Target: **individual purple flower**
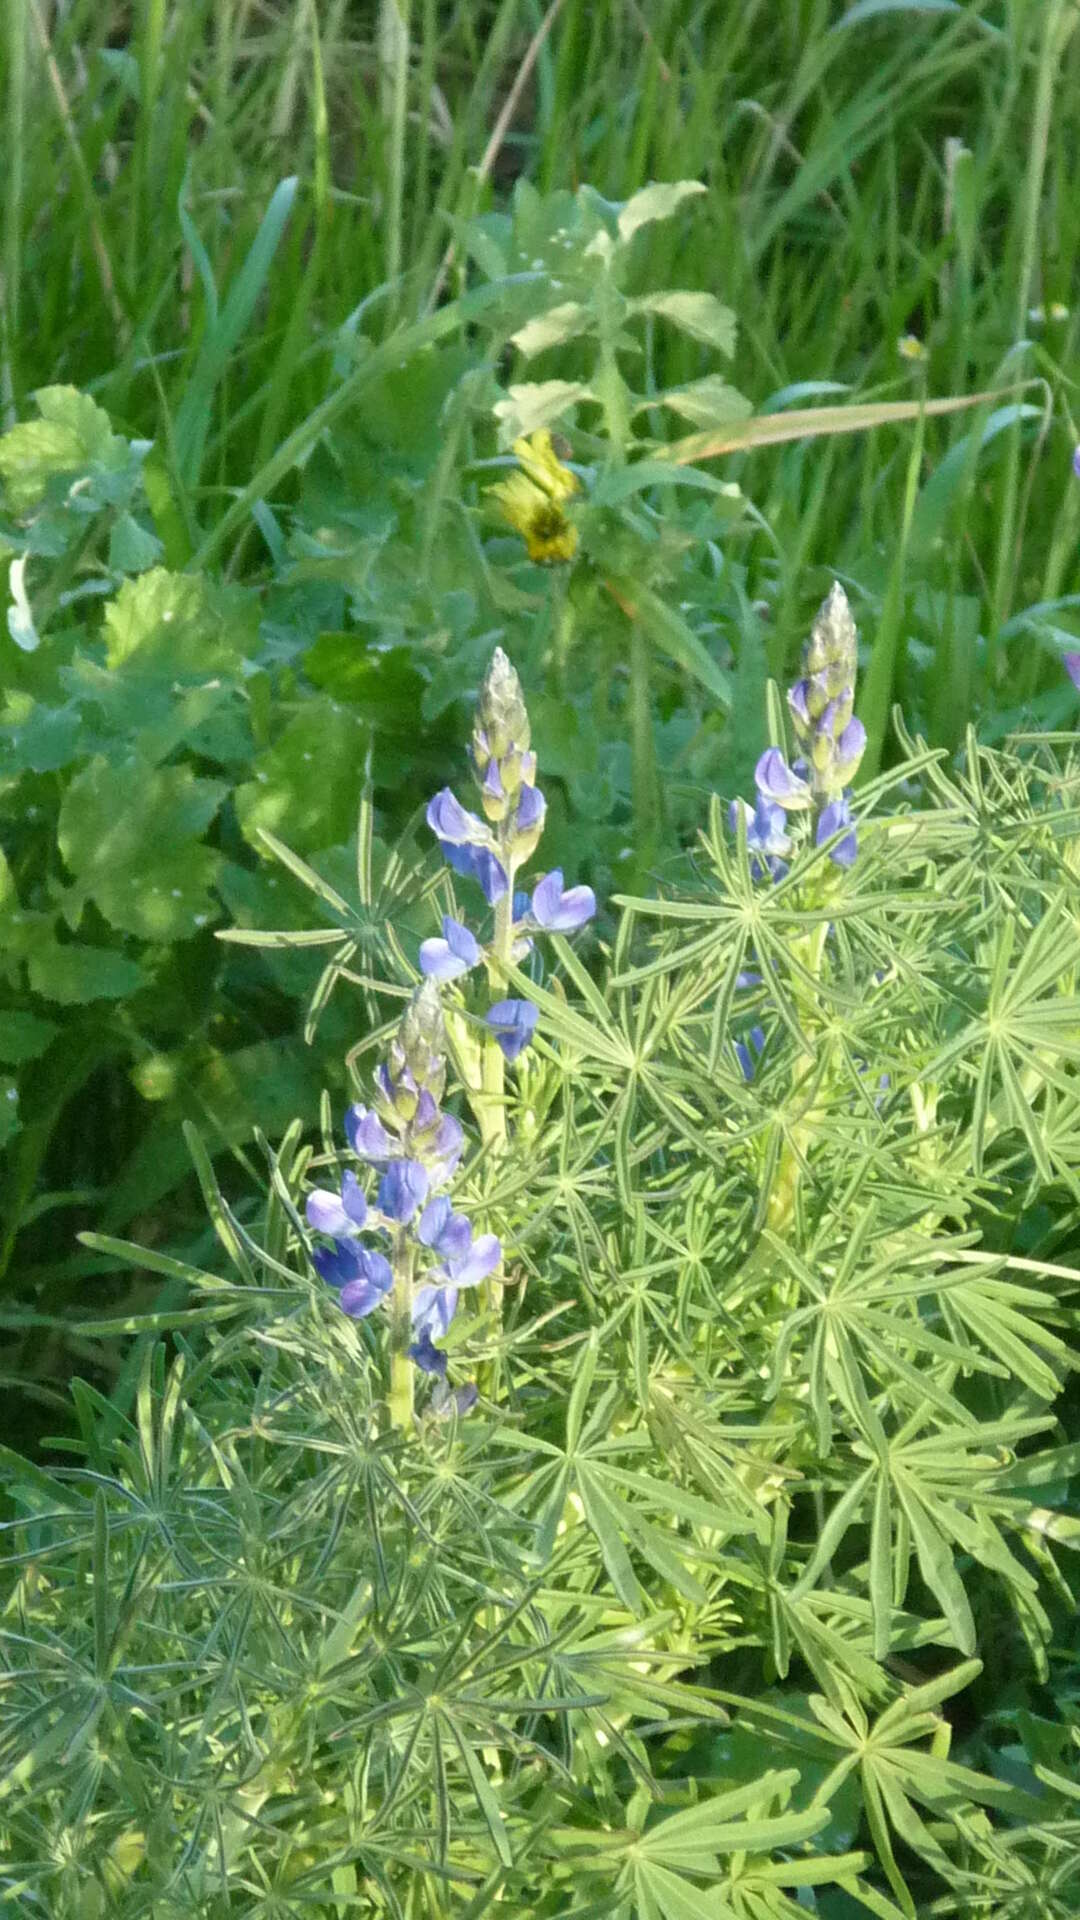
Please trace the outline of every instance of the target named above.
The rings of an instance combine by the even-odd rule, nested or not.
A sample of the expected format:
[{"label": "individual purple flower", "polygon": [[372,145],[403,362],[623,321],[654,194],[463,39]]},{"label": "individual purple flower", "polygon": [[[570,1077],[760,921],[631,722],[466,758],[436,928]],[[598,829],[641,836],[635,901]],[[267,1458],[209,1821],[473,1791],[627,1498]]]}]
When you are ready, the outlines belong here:
[{"label": "individual purple flower", "polygon": [[498,1268],[502,1255],[501,1243],[496,1235],[486,1234],[476,1239],[461,1255],[452,1255],[445,1260],[446,1270],[455,1289],[473,1287],[479,1284]]},{"label": "individual purple flower", "polygon": [[867,737],[864,725],[857,717],[852,717],[836,740],[833,766],[834,776],[841,785],[845,785],[851,780],[861,761],[867,744]]},{"label": "individual purple flower", "polygon": [[812,792],[806,781],[790,768],[779,749],[772,746],[761,755],[755,767],[755,782],[760,794],[774,804],[791,811],[802,810],[812,805]]},{"label": "individual purple flower", "polygon": [[435,1375],[444,1380],[447,1373],[447,1355],[433,1345],[429,1331],[425,1328],[420,1338],[408,1348],[409,1356],[422,1371]]},{"label": "individual purple flower", "polygon": [[419,1343],[430,1342],[433,1337],[445,1337],[456,1312],[458,1301],[457,1288],[451,1285],[426,1284],[417,1288],[413,1296],[412,1311],[413,1330]]},{"label": "individual purple flower", "polygon": [[596,896],[590,887],[582,885],[564,891],[562,870],[555,869],[543,878],[534,888],[531,901],[531,917],[539,927],[547,931],[572,931],[582,926],[596,913]]},{"label": "individual purple flower", "polygon": [[390,1160],[399,1150],[399,1146],[374,1111],[355,1104],[348,1108],[345,1117],[345,1130],[350,1145],[358,1157],[374,1165]]},{"label": "individual purple flower", "polygon": [[417,1229],[418,1239],[445,1260],[462,1259],[468,1255],[472,1244],[471,1228],[465,1216],[453,1212],[450,1200],[445,1196],[438,1196],[429,1202],[421,1214]]},{"label": "individual purple flower", "polygon": [[488,849],[440,841],[440,848],[449,865],[462,876],[475,879],[480,885],[489,905],[494,905],[505,895],[508,885],[506,872],[499,860]]},{"label": "individual purple flower", "polygon": [[734,1041],[734,1049],[744,1078],[748,1083],[754,1079],[757,1065],[765,1048],[765,1031],[758,1023],[750,1029],[745,1041]]},{"label": "individual purple flower", "polygon": [[477,1385],[473,1382],[466,1383],[451,1391],[441,1379],[436,1385],[431,1398],[431,1411],[441,1418],[447,1418],[456,1413],[460,1417],[466,1415],[476,1403],[479,1396]]},{"label": "individual purple flower", "polygon": [[419,953],[420,969],[426,976],[441,980],[453,979],[469,971],[480,963],[482,956],[480,946],[468,928],[447,915],[443,917],[443,937],[425,940],[421,945]]},{"label": "individual purple flower", "polygon": [[392,1161],[379,1183],[378,1194],[378,1207],[385,1217],[400,1224],[406,1224],[426,1199],[430,1184],[428,1170],[419,1161],[403,1159]]},{"label": "individual purple flower", "polygon": [[541,827],[546,811],[546,801],[542,791],[533,785],[526,785],[521,789],[518,800],[515,824],[519,832],[528,832]]},{"label": "individual purple flower", "polygon": [[506,999],[493,1004],[486,1017],[486,1023],[492,1031],[507,1061],[514,1061],[530,1042],[538,1020],[538,1010],[531,1002],[515,999]]},{"label": "individual purple flower", "polygon": [[1077,479],[1080,479],[1080,445],[1074,449],[1072,460],[1072,467],[1073,473]]},{"label": "individual purple flower", "polygon": [[308,1194],[306,1204],[306,1218],[314,1230],[339,1239],[346,1238],[363,1228],[367,1213],[367,1201],[355,1175],[350,1169],[343,1174],[340,1195],[318,1188]]},{"label": "individual purple flower", "polygon": [[455,846],[466,845],[486,846],[489,841],[489,832],[485,823],[462,807],[449,787],[439,791],[428,804],[426,815],[428,825],[439,840]]},{"label": "individual purple flower", "polygon": [[790,853],[792,844],[786,829],[786,816],[783,808],[759,792],[753,812],[748,811],[746,836],[748,849],[771,862]]},{"label": "individual purple flower", "polygon": [[368,1248],[355,1239],[336,1240],[331,1248],[315,1248],[312,1257],[317,1272],[326,1283],[341,1290],[340,1305],[352,1317],[361,1318],[373,1311],[392,1286],[393,1278],[389,1262],[383,1255]]},{"label": "individual purple flower", "polygon": [[1080,690],[1080,652],[1069,652],[1062,655],[1064,668],[1075,686]]},{"label": "individual purple flower", "polygon": [[815,845],[821,846],[845,827],[851,828],[830,851],[830,860],[846,869],[853,864],[857,855],[857,837],[855,828],[851,824],[850,801],[848,795],[842,795],[828,803],[822,810],[817,823],[815,838]]},{"label": "individual purple flower", "polygon": [[464,1132],[456,1117],[438,1112],[431,1127],[425,1131],[418,1131],[414,1124],[413,1137],[414,1149],[422,1158],[428,1173],[430,1188],[438,1188],[451,1179],[460,1160],[464,1145]]}]

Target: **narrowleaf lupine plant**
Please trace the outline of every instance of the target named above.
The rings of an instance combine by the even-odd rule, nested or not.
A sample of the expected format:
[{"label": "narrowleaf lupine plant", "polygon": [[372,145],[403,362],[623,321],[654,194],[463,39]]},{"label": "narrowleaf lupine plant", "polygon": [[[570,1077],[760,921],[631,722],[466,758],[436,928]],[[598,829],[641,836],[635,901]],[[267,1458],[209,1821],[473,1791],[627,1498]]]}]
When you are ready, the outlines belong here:
[{"label": "narrowleaf lupine plant", "polygon": [[[495,1234],[474,1235],[444,1189],[453,1181],[465,1145],[461,1122],[441,1109],[446,1083],[446,1028],[439,983],[456,981],[484,964],[493,989],[501,984],[506,964],[526,958],[538,933],[577,930],[595,914],[595,895],[587,885],[565,889],[561,870],[549,872],[527,893],[515,892],[515,878],[540,841],[545,810],[520,680],[501,648],[496,649],[481,688],[470,759],[486,818],[469,813],[446,787],[430,801],[427,820],[453,870],[477,882],[494,914],[494,926],[485,948],[466,923],[445,914],[442,935],[423,941],[418,955],[424,983],[416,990],[375,1081],[372,1106],[352,1105],[345,1118],[352,1153],[380,1174],[373,1208],[352,1169],[344,1172],[339,1193],[316,1189],[306,1198],[307,1223],[333,1244],[314,1248],[313,1259],[320,1276],[337,1290],[342,1311],[359,1320],[385,1308],[390,1322],[390,1418],[393,1426],[409,1427],[414,1413],[414,1366],[436,1378],[430,1404],[435,1412],[467,1411],[477,1396],[473,1382],[449,1391],[447,1353],[441,1348],[464,1290],[483,1286],[485,1306],[498,1308],[501,1247]],[[481,1024],[454,1015],[455,1049],[489,1154],[506,1144],[505,1062],[516,1060],[531,1040],[538,1018],[533,1002],[502,996],[489,1005]],[[389,1246],[368,1244],[372,1233]]]},{"label": "narrowleaf lupine plant", "polygon": [[[609,964],[589,972],[562,948],[565,994],[534,984],[544,1041],[494,1097],[521,1021],[489,1019],[492,1000],[526,991],[514,948],[588,905],[550,876],[515,906],[514,882],[543,824],[520,689],[497,660],[476,717],[482,818],[438,795],[432,817],[452,861],[492,906],[493,933],[452,915],[348,1133],[354,1158],[332,1191],[297,1123],[267,1155],[263,1188],[230,1202],[196,1139],[196,1162],[228,1272],[90,1234],[95,1260],[163,1276],[162,1309],[118,1324],[146,1343],[130,1403],[76,1383],[84,1457],[4,1463],[11,1506],[0,1630],[0,1899],[44,1920],[486,1919],[585,1920],[1073,1920],[1080,1907],[1080,1716],[1069,1558],[1080,1544],[1070,1397],[1080,1279],[1080,759],[1072,736],[989,749],[972,737],[958,764],[899,733],[899,760],[849,801],[854,630],[835,592],[819,617],[792,705],[796,763],[760,769],[758,846],[716,796],[686,885],[622,901]],[[452,1415],[472,1394],[450,1380],[467,1303],[495,1278],[488,1218],[529,1279],[497,1341],[499,1394],[482,1389],[470,1418],[410,1418],[410,1393],[433,1366],[431,1404]],[[331,925],[316,930],[344,979],[364,917],[290,855]],[[485,1131],[480,1153],[446,1106],[450,1054]],[[396,975],[386,990],[413,992],[415,970],[394,907]],[[380,1321],[389,1318],[391,1426]]]}]

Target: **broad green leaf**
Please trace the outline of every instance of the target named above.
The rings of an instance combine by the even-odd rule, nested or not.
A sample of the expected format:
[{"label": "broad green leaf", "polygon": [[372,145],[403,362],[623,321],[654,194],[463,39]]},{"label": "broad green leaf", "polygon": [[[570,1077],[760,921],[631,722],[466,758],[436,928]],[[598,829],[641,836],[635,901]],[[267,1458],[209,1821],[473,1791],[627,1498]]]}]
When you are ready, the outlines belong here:
[{"label": "broad green leaf", "polygon": [[178,677],[239,671],[244,655],[251,650],[255,636],[255,609],[251,597],[241,590],[218,587],[199,575],[173,573],[161,568],[155,568],[123,583],[104,613],[108,668],[117,669],[127,664],[168,675],[170,686]]},{"label": "broad green leaf", "polygon": [[102,999],[122,999],[138,991],[145,983],[145,977],[136,962],[117,950],[72,942],[67,944],[52,943],[35,950],[29,961],[29,980],[35,992],[62,1005],[75,1005]]},{"label": "broad green leaf", "polygon": [[694,180],[683,180],[675,182],[649,184],[632,195],[619,212],[617,225],[620,239],[626,243],[638,229],[649,223],[669,219],[687,199],[707,192],[704,183]]},{"label": "broad green leaf", "polygon": [[151,769],[134,760],[115,767],[99,757],[70,783],[61,806],[57,834],[59,847],[76,883],[70,913],[77,920],[84,904],[91,900],[113,927],[151,941],[169,941],[189,936],[214,915],[215,902],[210,891],[222,856],[198,841],[215,816],[226,789],[220,783],[198,779],[188,765]]},{"label": "broad green leaf", "polygon": [[13,1065],[38,1058],[48,1047],[61,1030],[56,1023],[24,1010],[12,1009],[0,1013],[0,1062]]},{"label": "broad green leaf", "polygon": [[704,644],[678,612],[644,583],[613,577],[612,583],[629,615],[640,623],[648,638],[679,667],[697,681],[725,709],[730,705],[731,683],[728,674],[715,663]]},{"label": "broad green leaf", "polygon": [[19,1111],[19,1092],[17,1084],[10,1076],[0,1074],[0,1148],[1,1150],[20,1128]]},{"label": "broad green leaf", "polygon": [[630,313],[651,313],[669,321],[692,338],[712,347],[727,357],[734,353],[736,338],[736,320],[733,311],[707,292],[672,291],[640,296],[630,302]]},{"label": "broad green leaf", "polygon": [[525,358],[529,358],[589,331],[595,324],[595,316],[589,307],[578,302],[563,302],[528,321],[511,336],[511,342]]},{"label": "broad green leaf", "polygon": [[574,405],[593,396],[587,384],[555,379],[543,382],[509,385],[505,399],[496,402],[494,412],[499,424],[499,446],[506,447],[519,437],[526,436],[561,419]]},{"label": "broad green leaf", "polygon": [[141,573],[161,561],[164,547],[160,539],[141,525],[130,512],[125,511],[118,516],[111,529],[109,543],[109,566],[113,571],[132,575]]},{"label": "broad green leaf", "polygon": [[312,852],[346,843],[353,829],[363,781],[365,756],[371,728],[359,715],[328,699],[308,699],[288,722],[274,744],[256,758],[253,778],[239,786],[235,795],[236,811],[245,837],[255,845],[263,832],[277,836],[298,852]]},{"label": "broad green leaf", "polygon": [[683,387],[665,389],[657,396],[641,403],[650,407],[659,404],[700,428],[713,428],[747,418],[752,412],[752,402],[719,376],[710,375]]},{"label": "broad green leaf", "polygon": [[55,386],[40,389],[35,396],[41,418],[18,424],[0,438],[0,481],[4,488],[9,509],[16,514],[26,513],[42,500],[51,481],[76,478],[96,468],[113,475],[124,473],[132,456],[128,442],[113,434],[110,419],[95,402],[72,386]]}]

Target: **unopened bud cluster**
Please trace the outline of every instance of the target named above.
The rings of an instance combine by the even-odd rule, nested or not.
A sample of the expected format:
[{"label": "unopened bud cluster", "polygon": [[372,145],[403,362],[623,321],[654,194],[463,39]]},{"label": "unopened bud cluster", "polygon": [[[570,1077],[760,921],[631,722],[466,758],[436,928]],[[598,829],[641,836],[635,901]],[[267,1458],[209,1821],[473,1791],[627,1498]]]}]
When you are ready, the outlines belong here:
[{"label": "unopened bud cluster", "polygon": [[857,635],[847,598],[840,584],[835,582],[817,615],[803,654],[802,675],[789,691],[788,702],[798,755],[790,767],[779,748],[768,748],[755,767],[757,797],[754,809],[735,801],[732,807],[733,826],[743,805],[747,826],[747,843],[760,866],[775,878],[784,870],[784,857],[792,851],[788,816],[804,813],[814,818],[814,844],[822,845],[840,835],[829,856],[839,866],[851,866],[858,849],[847,789],[859,766],[866,746],[865,728],[853,714],[857,665]]}]

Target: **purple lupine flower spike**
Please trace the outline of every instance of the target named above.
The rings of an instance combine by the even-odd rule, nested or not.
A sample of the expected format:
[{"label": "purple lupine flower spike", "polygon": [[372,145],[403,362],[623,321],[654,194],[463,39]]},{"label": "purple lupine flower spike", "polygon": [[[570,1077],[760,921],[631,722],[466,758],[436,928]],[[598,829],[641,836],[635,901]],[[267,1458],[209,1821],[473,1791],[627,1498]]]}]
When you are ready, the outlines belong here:
[{"label": "purple lupine flower spike", "polygon": [[759,1024],[755,1024],[750,1030],[745,1041],[734,1041],[734,1049],[744,1078],[748,1083],[754,1079],[757,1065],[765,1048],[765,1031]]},{"label": "purple lupine flower spike", "polygon": [[451,1285],[436,1285],[430,1284],[419,1287],[414,1294],[412,1308],[413,1329],[419,1341],[445,1336],[456,1312],[458,1301],[457,1289]]}]

